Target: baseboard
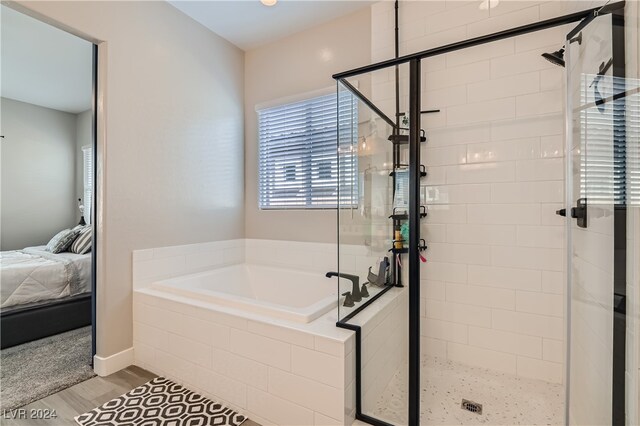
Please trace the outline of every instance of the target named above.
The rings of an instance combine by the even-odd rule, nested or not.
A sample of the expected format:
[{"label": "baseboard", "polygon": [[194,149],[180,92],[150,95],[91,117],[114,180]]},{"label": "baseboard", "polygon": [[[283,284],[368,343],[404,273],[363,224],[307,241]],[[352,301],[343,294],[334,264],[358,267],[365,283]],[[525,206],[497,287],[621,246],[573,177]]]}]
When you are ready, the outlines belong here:
[{"label": "baseboard", "polygon": [[94,370],[96,374],[102,377],[107,376],[128,367],[134,363],[134,349],[132,347],[107,357],[101,357],[97,355],[94,356]]}]

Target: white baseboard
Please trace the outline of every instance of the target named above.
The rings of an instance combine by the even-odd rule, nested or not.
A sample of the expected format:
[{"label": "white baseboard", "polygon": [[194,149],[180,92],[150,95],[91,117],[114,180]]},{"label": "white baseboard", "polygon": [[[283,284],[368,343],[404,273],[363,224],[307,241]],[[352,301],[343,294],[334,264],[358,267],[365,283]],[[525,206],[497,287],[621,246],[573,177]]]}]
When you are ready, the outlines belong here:
[{"label": "white baseboard", "polygon": [[134,349],[131,347],[113,355],[106,357],[101,357],[97,355],[94,356],[94,372],[101,377],[107,376],[128,367],[134,363]]}]

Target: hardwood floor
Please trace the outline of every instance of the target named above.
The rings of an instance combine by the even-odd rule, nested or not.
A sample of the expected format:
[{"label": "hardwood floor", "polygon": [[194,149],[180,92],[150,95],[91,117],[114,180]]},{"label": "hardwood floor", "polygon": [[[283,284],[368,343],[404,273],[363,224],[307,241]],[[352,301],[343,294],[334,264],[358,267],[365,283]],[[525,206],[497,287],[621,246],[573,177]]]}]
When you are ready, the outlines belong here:
[{"label": "hardwood floor", "polygon": [[[50,426],[77,425],[73,417],[86,412],[143,384],[157,376],[138,367],[132,366],[106,377],[94,377],[90,379],[22,407],[25,411],[27,418],[34,409],[43,412],[55,412],[57,417],[48,419],[25,418],[19,419],[14,417],[21,413],[20,409],[10,412],[1,413],[0,424],[4,426],[32,426],[46,425]],[[261,426],[248,419],[242,426]]]}]

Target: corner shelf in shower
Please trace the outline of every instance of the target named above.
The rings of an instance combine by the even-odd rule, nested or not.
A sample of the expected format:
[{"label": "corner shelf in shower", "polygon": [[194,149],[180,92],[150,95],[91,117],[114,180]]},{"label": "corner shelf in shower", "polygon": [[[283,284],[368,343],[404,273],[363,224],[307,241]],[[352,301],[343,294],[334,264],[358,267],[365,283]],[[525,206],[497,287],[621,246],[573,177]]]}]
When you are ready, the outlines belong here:
[{"label": "corner shelf in shower", "polygon": [[[420,177],[426,177],[427,175],[426,169],[425,165],[420,164]],[[408,168],[409,166],[405,164],[398,164],[397,167],[400,168],[404,167]],[[390,178],[391,177],[394,177],[396,174],[395,170],[389,173]]]}]

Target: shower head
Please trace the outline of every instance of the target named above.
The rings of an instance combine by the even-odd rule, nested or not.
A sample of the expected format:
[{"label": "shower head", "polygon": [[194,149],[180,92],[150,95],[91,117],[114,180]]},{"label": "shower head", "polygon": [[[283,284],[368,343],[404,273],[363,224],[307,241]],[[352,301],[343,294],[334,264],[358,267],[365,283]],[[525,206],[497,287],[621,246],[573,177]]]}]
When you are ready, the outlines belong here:
[{"label": "shower head", "polygon": [[552,53],[543,53],[542,56],[550,62],[556,65],[564,67],[565,66],[564,55],[564,51],[565,51],[564,47]]}]

